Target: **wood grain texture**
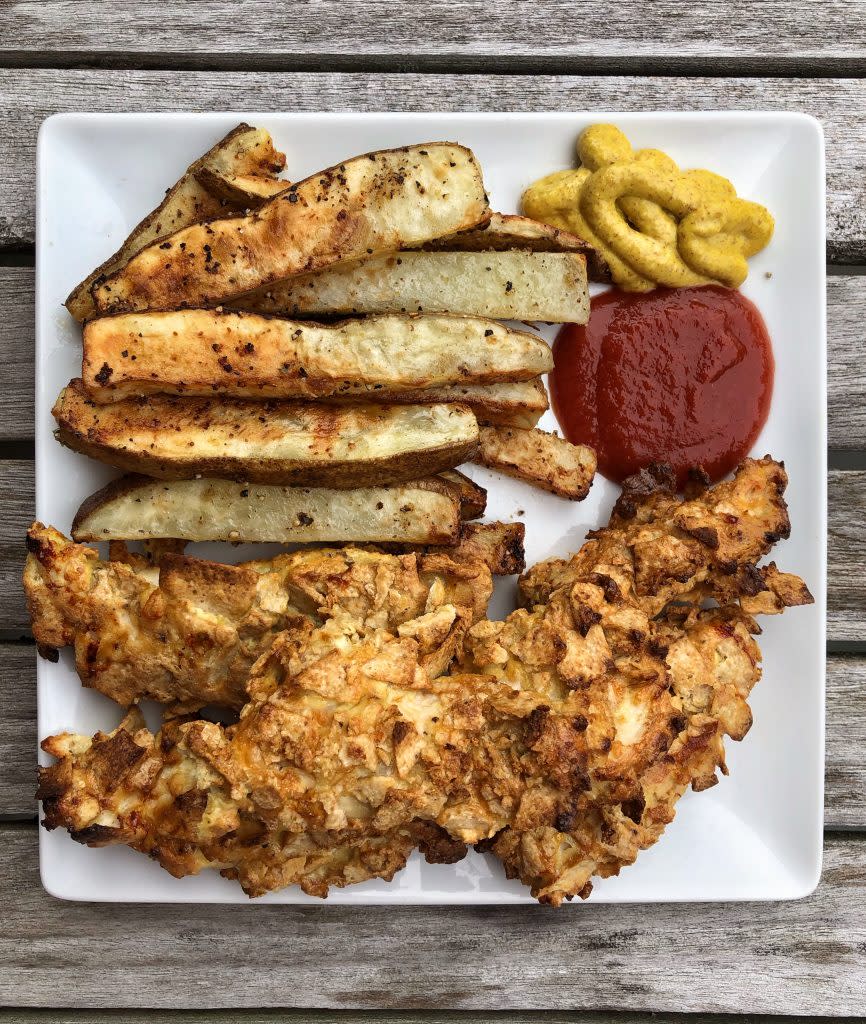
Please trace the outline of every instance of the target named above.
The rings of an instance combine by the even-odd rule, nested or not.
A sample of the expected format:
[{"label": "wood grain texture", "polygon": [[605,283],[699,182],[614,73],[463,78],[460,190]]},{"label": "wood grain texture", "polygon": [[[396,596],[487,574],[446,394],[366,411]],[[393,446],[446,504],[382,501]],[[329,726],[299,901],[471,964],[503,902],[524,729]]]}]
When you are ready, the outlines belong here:
[{"label": "wood grain texture", "polygon": [[628,906],[570,905],[555,911],[542,907],[359,908],[240,905],[231,907],[92,905],[55,901],[43,892],[38,877],[35,828],[6,826],[1,834],[0,891],[5,911],[0,922],[0,1000],[4,1005],[90,1007],[220,1008],[283,1007],[411,1009],[597,1009],[761,1013],[791,1012],[823,1016],[861,1013],[866,973],[866,841],[861,837],[832,836],[826,844],[823,880],[814,896],[792,903]]},{"label": "wood grain texture", "polygon": [[21,578],[26,553],[24,539],[28,528],[34,517],[35,499],[34,462],[19,460],[1,460],[0,465],[0,508],[2,512],[0,519],[0,635],[5,639],[30,636]]},{"label": "wood grain texture", "polygon": [[[805,111],[821,118],[827,136],[828,254],[832,261],[842,263],[866,262],[866,117],[866,80],[838,79],[576,77],[547,75],[401,74],[235,73],[43,70],[0,70],[0,96],[4,96],[4,117],[0,123],[0,166],[5,170],[4,187],[0,192],[0,246],[33,243],[34,158],[37,130],[44,117],[57,111],[302,110],[677,110],[756,109]],[[24,5],[37,25],[50,20],[54,5],[34,3]],[[689,17],[689,5],[677,7],[676,22]],[[173,7],[173,12],[201,9],[199,4]],[[183,36],[183,46],[193,45],[197,34]],[[78,18],[69,27],[72,37],[80,23],[87,18]],[[417,28],[418,10],[406,14]],[[833,45],[853,38],[847,30]],[[241,46],[245,31],[230,37]],[[776,26],[781,37],[786,23],[783,17]],[[809,6],[804,17],[813,17],[817,5]],[[797,4],[778,5],[790,13]],[[609,36],[605,17],[605,31],[597,39]],[[726,4],[708,6],[726,10]]]},{"label": "wood grain texture", "polygon": [[[825,824],[828,829],[848,828],[866,831],[866,657],[835,655],[828,658],[827,697],[827,743],[825,801]],[[33,819],[38,809],[33,799],[36,743],[35,694],[35,669],[37,657],[32,644],[0,644],[0,803],[0,819]]]},{"label": "wood grain texture", "polygon": [[0,440],[31,440],[34,434],[34,346],[35,332],[34,309],[34,269],[29,267],[0,267]]},{"label": "wood grain texture", "polygon": [[866,641],[866,523],[866,473],[834,471],[828,477],[828,639],[843,641]]},{"label": "wood grain texture", "polygon": [[[866,641],[866,592],[863,582],[866,571],[866,471],[831,471],[828,478],[829,500],[829,557],[828,638],[833,641]],[[0,523],[0,637],[27,635],[28,624],[20,582],[20,573],[24,554],[23,537],[35,513],[33,463],[26,460],[0,460],[0,505],[5,511]],[[69,524],[52,524],[67,531]]]},{"label": "wood grain texture", "polygon": [[[866,450],[866,375],[863,371],[863,352],[866,339],[866,275],[838,276],[828,277],[828,385],[829,441],[831,449]],[[0,440],[31,440],[33,436],[34,358],[33,269],[26,267],[0,267]]]},{"label": "wood grain texture", "polygon": [[[482,1021],[495,1020],[497,1024],[802,1024],[803,1017],[774,1015],[770,1018],[761,1015],[701,1014],[666,1014],[662,1017],[649,1013],[623,1013],[616,1011],[501,1011],[488,1019],[470,1011],[428,1010],[415,1011],[355,1010],[348,1014],[338,1010],[303,1010],[277,1009],[190,1011],[117,1009],[108,1016],[102,1011],[50,1009],[0,1008],[0,1024],[136,1024],[478,1024]],[[834,1017],[834,1024],[862,1024],[862,1018]]]},{"label": "wood grain texture", "polygon": [[571,70],[608,68],[613,60],[626,60],[632,68],[714,66],[727,73],[741,66],[786,70],[819,62],[822,68],[859,67],[866,54],[866,22],[857,4],[828,0],[807,7],[792,0],[775,0],[757,5],[741,0],[694,5],[650,4],[642,7],[638,18],[630,6],[585,0],[577,16],[570,0],[545,0],[543,17],[519,0],[463,0],[459,3],[392,4],[385,0],[362,0],[348,7],[337,0],[318,0],[302,13],[263,2],[245,4],[243,30],[228,36],[225,27],[234,23],[236,8],[225,0],[172,5],[169,16],[159,0],[113,0],[97,18],[82,18],[76,0],[54,0],[49,5],[32,0],[6,0],[3,60],[32,64],[70,60],[170,66],[176,63],[243,68],[250,57],[261,67],[290,69],[328,60],[327,68],[380,66],[386,57],[392,66],[413,67],[437,58],[460,68],[525,63],[531,60],[567,60]]},{"label": "wood grain texture", "polygon": [[829,276],[827,282],[828,373],[828,435],[830,448],[842,450],[866,450],[866,367],[863,362],[866,351],[866,274],[855,276]]},{"label": "wood grain texture", "polygon": [[0,820],[35,818],[37,808],[34,799],[36,763],[36,686],[35,669],[37,655],[33,644],[0,643],[0,763],[2,770],[0,777]]}]

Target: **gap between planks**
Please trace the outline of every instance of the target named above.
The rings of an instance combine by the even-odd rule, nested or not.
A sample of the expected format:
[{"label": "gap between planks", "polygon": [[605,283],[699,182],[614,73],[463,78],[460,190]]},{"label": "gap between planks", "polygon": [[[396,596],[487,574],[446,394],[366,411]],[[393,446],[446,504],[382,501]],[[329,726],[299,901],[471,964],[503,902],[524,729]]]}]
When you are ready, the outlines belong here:
[{"label": "gap between planks", "polygon": [[[202,1012],[193,1010],[142,1010],[22,1009],[0,1009],[0,1024],[478,1024],[481,1019],[475,1011],[464,1011],[314,1010],[219,1010]],[[593,1012],[509,1011],[497,1011],[489,1020],[499,1024],[803,1024],[803,1017],[772,1015],[747,1015],[688,1013],[655,1014],[612,1011]],[[835,1017],[832,1024],[862,1024],[862,1018]]]}]

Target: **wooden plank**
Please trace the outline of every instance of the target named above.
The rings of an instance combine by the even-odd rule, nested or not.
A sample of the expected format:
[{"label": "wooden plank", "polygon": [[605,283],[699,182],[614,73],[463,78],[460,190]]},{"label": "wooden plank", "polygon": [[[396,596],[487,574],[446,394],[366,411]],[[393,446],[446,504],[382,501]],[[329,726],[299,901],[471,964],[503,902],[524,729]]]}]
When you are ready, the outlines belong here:
[{"label": "wooden plank", "polygon": [[831,641],[866,641],[866,589],[863,584],[866,577],[866,472],[831,471],[828,480],[828,637]]},{"label": "wooden plank", "polygon": [[643,6],[638,18],[629,6],[585,0],[577,17],[569,0],[546,0],[543,17],[534,17],[519,0],[465,0],[459,4],[394,5],[385,0],[363,0],[352,5],[351,16],[340,0],[317,0],[314,16],[289,15],[266,5],[248,5],[244,12],[242,30],[227,38],[224,26],[236,24],[237,10],[225,0],[172,5],[169,17],[158,0],[116,0],[95,18],[82,18],[76,0],[54,0],[34,14],[34,5],[26,0],[5,3],[4,62],[54,64],[59,60],[168,66],[244,67],[252,57],[258,66],[285,70],[330,62],[325,67],[418,66],[436,59],[464,69],[492,64],[566,61],[570,71],[608,69],[613,61],[654,68],[711,67],[725,73],[741,67],[757,68],[759,73],[808,66],[859,68],[866,52],[866,23],[857,8],[840,0],[824,0],[808,9],[792,0],[755,6],[746,0],[699,6],[658,3]]},{"label": "wooden plank", "polygon": [[[238,73],[47,70],[6,70],[0,70],[0,93],[4,98],[5,116],[0,124],[0,166],[5,170],[4,187],[0,192],[0,245],[32,244],[34,233],[33,203],[35,143],[39,123],[52,112],[76,110],[130,111],[213,110],[563,110],[754,109],[806,111],[821,118],[828,138],[828,256],[838,263],[866,262],[866,180],[860,170],[866,163],[866,80],[842,79],[573,77],[549,75],[400,74]],[[51,23],[54,5],[39,5],[34,31],[42,32],[43,19]],[[782,37],[787,15],[799,5],[785,3],[783,17],[777,4],[775,28]],[[823,37],[842,47],[853,38],[848,8],[846,30],[837,37]],[[594,33],[597,46],[601,37],[616,38],[607,27],[616,5],[605,7],[605,33]],[[729,43],[738,19],[726,16],[723,37]],[[76,17],[66,26],[72,39],[86,18]],[[195,45],[196,34],[181,33],[184,50]],[[416,35],[418,10],[406,11]],[[689,17],[688,8],[678,7],[676,21]],[[199,5],[179,5],[173,14],[185,9],[201,11]],[[245,32],[232,34],[232,42],[241,45]],[[521,48],[533,35],[528,32],[519,36]],[[16,38],[7,28],[4,14],[4,37]],[[580,19],[569,18],[569,33]],[[812,4],[806,17],[817,16]],[[216,23],[223,32],[226,21]]]},{"label": "wooden plank", "polygon": [[30,267],[0,267],[0,440],[32,440],[34,433],[34,343],[35,333],[34,310],[34,269]]},{"label": "wooden plank", "polygon": [[849,450],[866,450],[866,373],[864,369],[864,348],[866,344],[866,275],[854,276],[829,276],[827,283],[828,368],[828,433],[830,449]]},{"label": "wooden plank", "polygon": [[[828,660],[827,695],[827,740],[825,806],[825,824],[828,829],[846,828],[866,829],[866,656],[833,655]],[[32,819],[38,810],[33,798],[36,741],[35,696],[36,653],[32,644],[0,644],[0,762],[4,770],[0,779],[0,818]]]},{"label": "wooden plank", "polygon": [[[104,1024],[108,1021],[112,1024],[479,1024],[479,1016],[467,1011],[431,1010],[412,1011],[356,1010],[348,1014],[338,1010],[306,1010],[276,1009],[191,1011],[113,1010],[108,1017],[104,1011],[6,1008],[0,1010],[0,1024]],[[650,1013],[622,1013],[618,1011],[526,1011],[498,1011],[493,1018],[485,1018],[500,1024],[802,1024],[803,1017],[773,1015],[772,1020],[760,1015],[702,1014],[666,1014],[663,1021]],[[834,1017],[834,1024],[862,1024],[862,1018]]]},{"label": "wooden plank", "polygon": [[[864,326],[866,322],[866,275],[834,275],[828,278],[828,371],[829,441],[831,449],[866,450],[866,375],[863,371]],[[33,440],[34,355],[33,286],[34,270],[27,267],[0,267],[0,440]]]},{"label": "wooden plank", "polygon": [[[866,570],[866,472],[833,470],[829,475],[829,563],[828,636],[831,641],[866,641],[866,593],[862,584]],[[24,534],[33,517],[34,487],[32,463],[19,460],[0,461],[0,501],[5,513],[0,523],[0,636],[27,634],[28,625],[20,583]],[[69,524],[59,523],[57,528],[68,529]]]},{"label": "wooden plank", "polygon": [[27,529],[34,518],[35,494],[34,463],[20,460],[1,460],[0,465],[0,508],[4,509],[0,523],[0,635],[5,639],[30,636],[30,632],[21,580],[21,574],[26,554],[24,540]]},{"label": "wooden plank", "polygon": [[0,783],[0,819],[33,819],[38,809],[34,799],[36,763],[36,650],[32,643],[11,644],[0,642],[0,752],[0,763],[3,767]]},{"label": "wooden plank", "polygon": [[833,655],[828,658],[827,679],[825,807],[825,825],[829,828],[866,828],[866,657]]},{"label": "wooden plank", "polygon": [[866,842],[862,837],[834,836],[826,844],[823,883],[812,897],[792,903],[629,906],[571,905],[557,910],[522,907],[453,907],[440,911],[394,907],[197,906],[90,905],[52,900],[39,886],[35,828],[6,826],[2,833],[0,949],[0,1000],[4,1005],[90,1007],[218,1008],[283,1007],[414,1009],[605,1009],[675,1012],[799,1013],[825,1016],[861,1013],[866,975]]}]

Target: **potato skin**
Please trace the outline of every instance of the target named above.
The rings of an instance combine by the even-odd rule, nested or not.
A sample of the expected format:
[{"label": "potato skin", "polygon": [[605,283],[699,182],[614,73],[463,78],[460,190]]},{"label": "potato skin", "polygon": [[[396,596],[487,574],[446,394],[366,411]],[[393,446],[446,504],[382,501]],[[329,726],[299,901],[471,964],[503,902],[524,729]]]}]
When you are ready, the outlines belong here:
[{"label": "potato skin", "polygon": [[473,457],[478,447],[478,425],[470,409],[459,405],[391,406],[335,406],[290,402],[258,402],[235,399],[220,400],[155,396],[99,406],[89,399],[79,378],[65,388],[52,411],[58,424],[56,436],[63,445],[118,468],[162,479],[189,479],[198,475],[261,483],[346,488],[404,482],[451,468]]}]

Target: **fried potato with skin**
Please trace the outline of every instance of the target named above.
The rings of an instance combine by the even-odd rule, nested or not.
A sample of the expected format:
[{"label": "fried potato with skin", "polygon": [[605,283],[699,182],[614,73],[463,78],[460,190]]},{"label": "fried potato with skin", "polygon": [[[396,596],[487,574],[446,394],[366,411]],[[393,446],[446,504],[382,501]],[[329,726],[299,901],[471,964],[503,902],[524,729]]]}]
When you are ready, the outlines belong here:
[{"label": "fried potato with skin", "polygon": [[287,277],[311,272],[339,262],[419,244],[441,235],[482,224],[490,217],[480,169],[470,150],[452,143],[435,142],[360,155],[301,181],[245,217],[214,220],[180,230],[164,242],[141,251],[126,267],[93,286],[94,301],[101,313],[217,305]]},{"label": "fried potato with skin", "polygon": [[457,541],[461,516],[461,496],[457,485],[436,476],[391,487],[337,489],[291,487],[209,479],[158,481],[139,476],[128,476],[115,480],[84,501],[72,523],[72,537],[77,541],[128,540],[170,538],[188,541],[271,542],[286,543],[375,542],[400,541],[413,544],[449,544]]},{"label": "fried potato with skin", "polygon": [[207,167],[200,170],[196,176],[199,182],[214,196],[242,209],[256,207],[286,191],[291,185],[290,181],[269,175],[250,173],[251,174],[221,173]]},{"label": "fried potato with skin", "polygon": [[213,185],[240,175],[253,175],[261,182],[280,181],[270,176],[283,169],[286,155],[275,150],[269,132],[241,123],[188,168],[184,174],[166,194],[160,204],[135,227],[117,252],[97,268],[69,294],[65,304],[71,315],[80,322],[97,314],[90,289],[101,277],[114,273],[127,264],[136,253],[160,239],[200,221],[244,208],[251,201],[249,196],[240,199],[229,196],[224,189],[215,191]]},{"label": "fried potato with skin", "polygon": [[[534,427],[549,407],[547,392],[541,378],[531,380],[490,384],[453,384],[427,389],[391,393],[387,400],[392,404],[433,402],[438,403],[455,403],[467,406],[473,411],[479,423],[491,425],[511,426],[527,429]],[[338,395],[324,397],[320,400],[328,403],[344,401]],[[378,393],[374,392],[366,397],[368,401],[377,400]]]},{"label": "fried potato with skin", "polygon": [[461,519],[468,520],[480,518],[486,512],[487,491],[465,474],[457,470],[444,470],[437,476],[455,489],[460,505]]},{"label": "fried potato with skin", "polygon": [[81,381],[76,379],[61,393],[52,412],[59,426],[55,436],[65,446],[123,470],[168,480],[191,479],[198,475],[257,483],[346,488],[400,483],[451,468],[472,457],[478,446],[478,426],[470,409],[457,405],[324,405],[289,402],[152,396],[100,406],[88,398]]},{"label": "fried potato with skin", "polygon": [[570,252],[581,253],[586,259],[590,281],[610,282],[610,271],[600,253],[584,239],[570,232],[523,216],[494,213],[486,226],[449,236],[426,243],[422,248],[430,250],[487,252],[491,251]]},{"label": "fried potato with skin", "polygon": [[342,399],[384,401],[399,393],[416,394],[448,386],[531,380],[553,368],[552,353],[545,340],[487,319],[446,316],[380,316],[326,325],[265,317],[254,313],[195,309],[170,312],[129,313],[93,320],[84,327],[82,379],[90,397],[99,402],[157,393],[208,397],[217,393],[244,398],[281,398],[314,399],[334,394]]},{"label": "fried potato with skin", "polygon": [[566,498],[581,500],[587,496],[596,470],[596,457],[592,449],[582,445],[574,445],[555,435],[537,429],[527,430],[505,427],[481,427],[479,451],[472,461],[507,474]]},{"label": "fried potato with skin", "polygon": [[188,711],[210,704],[240,708],[246,701],[246,687],[251,666],[281,632],[306,636],[312,626],[348,614],[359,629],[397,629],[405,622],[451,602],[467,610],[471,621],[484,615],[492,589],[491,568],[502,568],[484,560],[500,556],[494,545],[453,548],[460,561],[441,553],[392,554],[353,547],[308,549],[239,565],[226,565],[165,553],[158,566],[102,560],[93,548],[71,542],[54,529],[35,522],[28,533],[28,555],[24,571],[24,588],[33,631],[40,653],[56,661],[56,649],[74,645],[76,668],[82,683],[127,706],[145,697]]},{"label": "fried potato with skin", "polygon": [[[525,524],[495,522],[486,524],[472,523],[462,523],[457,544],[452,546],[427,546],[411,549],[432,557],[441,555],[458,564],[473,564],[479,562],[487,566],[493,575],[506,576],[522,573],[525,568]],[[411,550],[406,544],[375,545],[375,549],[397,553]]]},{"label": "fried potato with skin", "polygon": [[585,259],[581,254],[513,251],[500,252],[401,251],[381,254],[311,273],[293,277],[250,294],[233,303],[237,308],[285,316],[303,316],[402,313],[451,314],[529,321],[586,323],[590,312]]}]

